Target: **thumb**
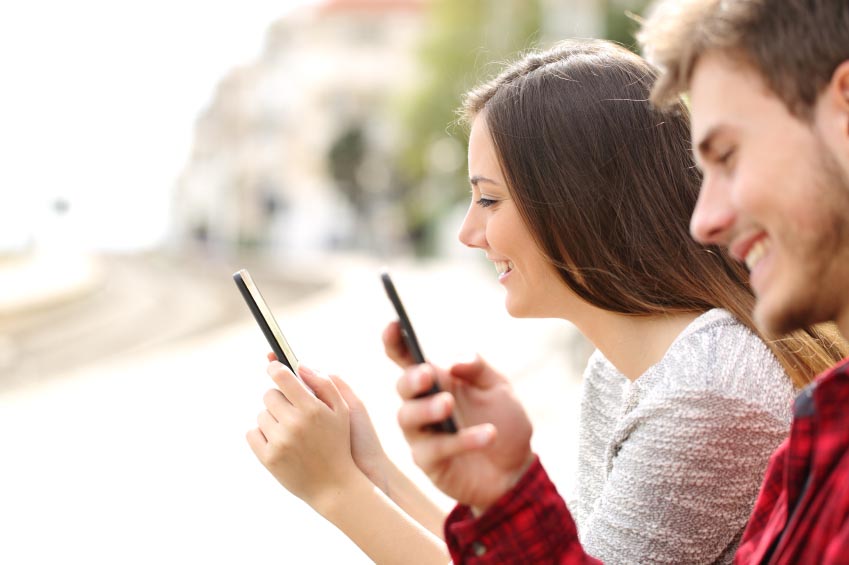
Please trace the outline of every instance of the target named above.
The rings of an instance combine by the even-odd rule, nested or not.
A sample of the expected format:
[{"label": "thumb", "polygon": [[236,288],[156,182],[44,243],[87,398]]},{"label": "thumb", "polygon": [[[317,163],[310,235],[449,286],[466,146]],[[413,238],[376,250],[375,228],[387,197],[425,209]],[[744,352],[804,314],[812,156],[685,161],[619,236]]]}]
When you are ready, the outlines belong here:
[{"label": "thumb", "polygon": [[476,354],[473,360],[454,364],[449,370],[451,376],[463,381],[467,384],[483,388],[494,385],[502,380],[500,376],[480,355]]},{"label": "thumb", "polygon": [[315,396],[334,411],[343,406],[347,409],[347,405],[340,393],[331,379],[318,373],[305,365],[299,364],[298,373],[306,386],[315,394]]},{"label": "thumb", "polygon": [[351,409],[363,406],[362,402],[352,389],[342,378],[337,375],[330,375],[331,380],[340,394],[342,398]]}]

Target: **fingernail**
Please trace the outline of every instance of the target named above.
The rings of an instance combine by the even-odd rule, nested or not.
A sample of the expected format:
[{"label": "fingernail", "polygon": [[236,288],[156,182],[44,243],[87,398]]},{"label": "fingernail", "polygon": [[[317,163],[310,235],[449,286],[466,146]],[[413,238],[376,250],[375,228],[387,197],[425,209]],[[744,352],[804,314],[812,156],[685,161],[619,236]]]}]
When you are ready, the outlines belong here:
[{"label": "fingernail", "polygon": [[481,428],[475,432],[474,437],[475,443],[480,446],[487,444],[491,439],[493,435],[494,431],[493,427],[490,425]]},{"label": "fingernail", "polygon": [[425,378],[425,374],[422,369],[417,369],[413,375],[413,385],[416,390],[418,390],[422,388]]},{"label": "fingernail", "polygon": [[300,365],[299,366],[299,372],[303,374],[301,375],[308,377],[306,378],[313,377],[316,375],[315,371],[308,367],[302,364]]},{"label": "fingernail", "polygon": [[446,398],[442,396],[438,396],[440,397],[435,398],[433,403],[431,407],[431,415],[436,418],[441,418],[445,413],[448,407],[448,402]]}]

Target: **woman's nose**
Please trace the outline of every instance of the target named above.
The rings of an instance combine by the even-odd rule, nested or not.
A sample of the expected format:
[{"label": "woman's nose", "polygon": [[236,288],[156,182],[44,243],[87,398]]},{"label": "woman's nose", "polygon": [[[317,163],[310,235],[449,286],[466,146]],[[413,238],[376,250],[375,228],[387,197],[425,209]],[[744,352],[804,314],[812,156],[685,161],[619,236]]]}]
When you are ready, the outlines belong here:
[{"label": "woman's nose", "polygon": [[474,203],[472,203],[467,212],[458,233],[458,239],[465,245],[472,248],[486,248],[485,225],[482,221]]}]

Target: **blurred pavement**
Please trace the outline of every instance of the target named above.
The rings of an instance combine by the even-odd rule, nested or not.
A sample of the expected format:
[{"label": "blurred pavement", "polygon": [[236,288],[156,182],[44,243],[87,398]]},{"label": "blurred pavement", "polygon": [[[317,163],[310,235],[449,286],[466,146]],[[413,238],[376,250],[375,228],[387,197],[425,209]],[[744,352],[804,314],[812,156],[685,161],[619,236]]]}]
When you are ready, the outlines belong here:
[{"label": "blurred pavement", "polygon": [[[68,371],[59,378],[15,388],[0,394],[0,563],[39,564],[54,562],[95,564],[166,563],[370,563],[360,550],[297,498],[285,491],[255,459],[243,438],[262,406],[261,397],[271,383],[264,373],[267,344],[245,308],[242,321],[199,336]],[[534,445],[562,492],[570,490],[576,442],[579,376],[589,350],[575,328],[559,320],[514,320],[506,314],[495,271],[476,260],[389,264],[425,352],[433,363],[446,364],[478,352],[511,377],[535,424]],[[412,463],[394,418],[398,405],[393,383],[400,372],[383,356],[380,333],[394,315],[377,276],[382,264],[367,258],[345,258],[322,267],[336,274],[330,287],[299,300],[270,304],[299,359],[321,371],[343,375],[366,403],[388,453],[448,509],[451,502],[437,493]]]}]

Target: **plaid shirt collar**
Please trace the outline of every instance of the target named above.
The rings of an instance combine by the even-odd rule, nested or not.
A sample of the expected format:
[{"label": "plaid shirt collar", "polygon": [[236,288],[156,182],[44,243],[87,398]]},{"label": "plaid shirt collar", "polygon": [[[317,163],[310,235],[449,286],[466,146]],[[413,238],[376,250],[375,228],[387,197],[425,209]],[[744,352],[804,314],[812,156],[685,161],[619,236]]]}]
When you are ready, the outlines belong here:
[{"label": "plaid shirt collar", "polygon": [[801,392],[794,403],[794,416],[790,437],[774,455],[760,494],[737,555],[735,563],[781,563],[822,562],[825,555],[838,550],[841,562],[849,562],[849,545],[836,541],[849,511],[849,485],[849,358],[822,375]]}]

